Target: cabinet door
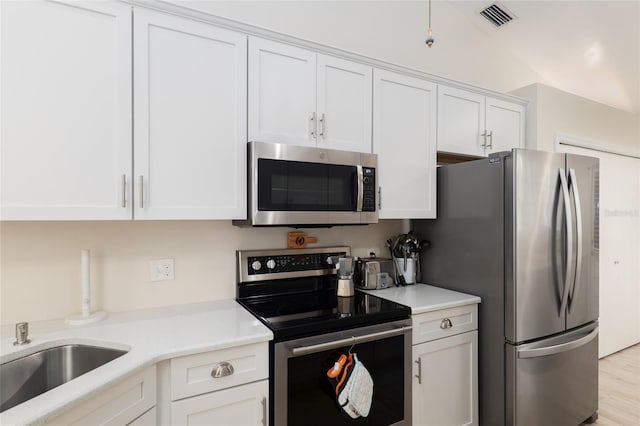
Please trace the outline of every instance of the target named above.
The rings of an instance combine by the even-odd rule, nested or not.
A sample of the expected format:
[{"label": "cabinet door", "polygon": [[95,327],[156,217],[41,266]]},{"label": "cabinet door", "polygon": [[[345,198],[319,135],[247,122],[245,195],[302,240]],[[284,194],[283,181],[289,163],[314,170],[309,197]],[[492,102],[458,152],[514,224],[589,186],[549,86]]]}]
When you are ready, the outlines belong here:
[{"label": "cabinet door", "polygon": [[342,150],[362,152],[372,152],[371,137],[372,127],[372,67],[319,54],[318,58],[317,81],[317,92],[318,146]]},{"label": "cabinet door", "polygon": [[30,1],[26,2],[2,2],[2,7],[1,150],[1,215],[3,220],[82,220],[131,218],[131,8],[124,5],[104,2],[75,2],[71,3]]},{"label": "cabinet door", "polygon": [[478,410],[477,331],[473,331],[413,346],[413,423],[417,425],[430,426],[478,425]]},{"label": "cabinet door", "polygon": [[375,69],[374,77],[373,147],[378,156],[380,194],[379,198],[380,206],[379,215],[380,219],[399,218],[435,218],[436,214],[436,142],[436,85],[426,81],[391,72]]},{"label": "cabinet door", "polygon": [[85,401],[61,415],[52,419],[50,423],[56,425],[123,425],[133,423],[140,425],[148,424],[155,424],[155,411],[152,407],[156,405],[156,367],[152,366],[141,372],[129,377]]},{"label": "cabinet door", "polygon": [[316,53],[288,45],[252,37],[249,40],[249,140],[254,141],[284,143],[298,145],[316,146],[317,121],[316,112]]},{"label": "cabinet door", "polygon": [[438,151],[468,155],[481,156],[485,155],[484,149],[485,139],[483,135],[485,131],[485,96],[470,92],[440,85],[438,89]]},{"label": "cabinet door", "polygon": [[486,98],[486,130],[487,132],[486,153],[505,151],[514,148],[524,147],[525,123],[525,106],[491,98]]},{"label": "cabinet door", "polygon": [[246,36],[206,24],[156,12],[136,9],[134,14],[135,56],[134,62],[135,136],[135,219],[245,219],[246,212]]},{"label": "cabinet door", "polygon": [[268,379],[258,382],[244,385],[185,399],[171,403],[171,424],[176,425],[236,426],[263,425],[268,424]]}]

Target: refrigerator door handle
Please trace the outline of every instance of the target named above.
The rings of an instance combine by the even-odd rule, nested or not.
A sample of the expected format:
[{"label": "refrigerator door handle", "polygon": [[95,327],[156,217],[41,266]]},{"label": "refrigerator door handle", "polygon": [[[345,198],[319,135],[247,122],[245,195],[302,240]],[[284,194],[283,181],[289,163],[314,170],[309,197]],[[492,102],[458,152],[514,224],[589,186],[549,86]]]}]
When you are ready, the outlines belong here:
[{"label": "refrigerator door handle", "polygon": [[593,340],[598,334],[600,328],[597,327],[587,335],[578,339],[566,343],[539,348],[531,349],[517,349],[517,358],[531,358],[547,356],[569,351],[585,345]]},{"label": "refrigerator door handle", "polygon": [[575,170],[571,167],[569,170],[569,182],[574,201],[576,214],[576,241],[577,245],[576,250],[576,258],[574,280],[573,288],[569,295],[569,310],[571,310],[572,301],[577,294],[580,287],[582,264],[582,241],[583,237],[582,222],[582,215],[580,198]]},{"label": "refrigerator door handle", "polygon": [[560,315],[563,315],[568,303],[570,285],[573,281],[571,276],[573,270],[572,266],[573,256],[573,242],[572,219],[571,208],[569,202],[569,193],[567,180],[563,169],[559,169],[559,175],[561,186],[565,211],[566,239],[566,260],[564,282],[563,294],[560,309]]}]

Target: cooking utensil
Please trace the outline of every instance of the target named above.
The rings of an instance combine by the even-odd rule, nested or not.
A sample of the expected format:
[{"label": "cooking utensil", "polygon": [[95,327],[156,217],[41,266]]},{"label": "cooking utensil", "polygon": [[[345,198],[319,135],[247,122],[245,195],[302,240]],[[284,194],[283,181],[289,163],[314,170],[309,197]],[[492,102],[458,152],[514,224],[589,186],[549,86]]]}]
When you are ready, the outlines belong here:
[{"label": "cooking utensil", "polygon": [[400,285],[400,277],[397,270],[396,264],[394,258],[394,242],[389,238],[386,245],[389,249],[390,255],[391,255],[393,268],[394,280],[396,287]]}]

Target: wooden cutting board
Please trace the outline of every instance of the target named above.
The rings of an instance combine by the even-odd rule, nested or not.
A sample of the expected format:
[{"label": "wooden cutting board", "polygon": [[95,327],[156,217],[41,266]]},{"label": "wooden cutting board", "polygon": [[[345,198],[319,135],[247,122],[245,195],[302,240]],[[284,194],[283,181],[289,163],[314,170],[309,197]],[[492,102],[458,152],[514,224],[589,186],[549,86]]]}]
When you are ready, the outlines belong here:
[{"label": "wooden cutting board", "polygon": [[306,248],[307,244],[312,244],[317,243],[317,237],[307,236],[306,232],[298,231],[288,232],[288,237],[287,248]]}]

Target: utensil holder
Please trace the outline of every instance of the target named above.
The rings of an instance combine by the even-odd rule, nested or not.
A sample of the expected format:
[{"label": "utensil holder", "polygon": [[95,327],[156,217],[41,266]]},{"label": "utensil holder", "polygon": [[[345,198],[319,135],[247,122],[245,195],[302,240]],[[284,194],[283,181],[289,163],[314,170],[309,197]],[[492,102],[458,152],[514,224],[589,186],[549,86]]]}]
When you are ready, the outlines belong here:
[{"label": "utensil holder", "polygon": [[405,258],[400,258],[394,257],[394,260],[398,274],[403,275],[405,280],[406,284],[416,284],[416,259],[412,258],[406,258],[406,269],[405,266]]}]

